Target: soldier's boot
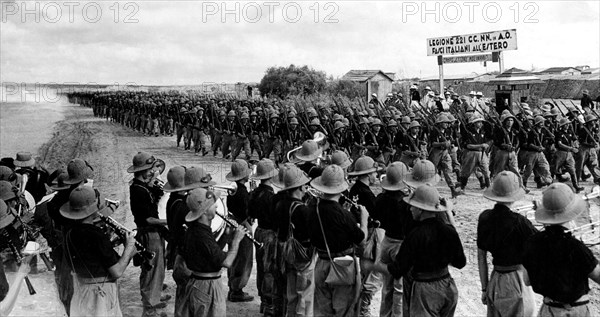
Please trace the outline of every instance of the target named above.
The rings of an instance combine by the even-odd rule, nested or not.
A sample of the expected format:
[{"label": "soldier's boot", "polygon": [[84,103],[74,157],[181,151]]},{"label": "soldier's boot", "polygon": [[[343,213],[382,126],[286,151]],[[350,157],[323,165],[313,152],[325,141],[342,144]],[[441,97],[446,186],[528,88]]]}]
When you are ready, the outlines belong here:
[{"label": "soldier's boot", "polygon": [[455,198],[460,195],[464,195],[464,191],[459,187],[451,186],[449,186],[451,191],[452,198]]},{"label": "soldier's boot", "polygon": [[570,172],[569,175],[570,174],[573,186],[574,189],[576,193],[579,193],[584,190],[584,188],[580,186],[577,180],[577,179],[574,174]]},{"label": "soldier's boot", "polygon": [[484,176],[484,180],[485,188],[489,188],[490,186],[490,180],[489,176],[485,175],[487,176]]},{"label": "soldier's boot", "polygon": [[468,177],[460,177],[459,180],[460,184],[460,188],[464,191],[467,185],[468,181]]},{"label": "soldier's boot", "polygon": [[478,180],[480,184],[480,188],[483,189],[487,188],[486,187],[486,185],[485,180],[483,176],[479,177],[478,176]]},{"label": "soldier's boot", "polygon": [[585,173],[585,170],[582,170],[581,177],[581,181],[586,181],[593,175]]},{"label": "soldier's boot", "polygon": [[370,311],[370,306],[373,295],[373,294],[362,291],[361,294],[360,299],[359,316],[364,317],[369,317],[371,316]]}]

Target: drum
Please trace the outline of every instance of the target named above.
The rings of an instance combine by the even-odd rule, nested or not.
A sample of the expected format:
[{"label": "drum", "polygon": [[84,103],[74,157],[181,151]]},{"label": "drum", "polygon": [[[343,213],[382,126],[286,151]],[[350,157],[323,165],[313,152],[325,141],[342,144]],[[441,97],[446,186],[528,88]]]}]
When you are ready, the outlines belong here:
[{"label": "drum", "polygon": [[165,192],[163,196],[160,199],[158,203],[158,213],[159,219],[166,219],[166,207],[170,196],[170,192]]},{"label": "drum", "polygon": [[[219,241],[223,237],[225,230],[226,226],[226,222],[219,216],[215,216],[211,223],[211,228],[216,240]],[[224,198],[219,198],[216,203],[217,205],[216,212],[220,214],[221,215],[225,215],[227,211],[226,210],[225,203],[223,199]]]}]

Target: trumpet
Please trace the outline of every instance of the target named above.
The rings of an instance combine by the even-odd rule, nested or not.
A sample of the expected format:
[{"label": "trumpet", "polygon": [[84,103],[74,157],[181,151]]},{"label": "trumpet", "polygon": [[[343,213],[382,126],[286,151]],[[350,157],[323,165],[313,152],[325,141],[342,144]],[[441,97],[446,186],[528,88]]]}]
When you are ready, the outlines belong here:
[{"label": "trumpet", "polygon": [[236,182],[232,182],[226,185],[220,184],[211,186],[210,189],[214,191],[215,190],[225,190],[228,195],[231,196],[235,195],[237,191],[238,187],[237,183]]},{"label": "trumpet", "polygon": [[120,201],[118,200],[110,200],[112,199],[105,198],[105,201],[108,207],[110,207],[112,209],[117,209],[120,205]]},{"label": "trumpet", "polygon": [[222,218],[226,223],[235,228],[242,228],[244,231],[245,236],[250,239],[257,248],[262,248],[264,244],[263,243],[256,240],[254,238],[251,233],[247,231],[245,227],[241,225],[234,220],[230,218],[225,215],[223,215],[216,211],[216,215]]}]

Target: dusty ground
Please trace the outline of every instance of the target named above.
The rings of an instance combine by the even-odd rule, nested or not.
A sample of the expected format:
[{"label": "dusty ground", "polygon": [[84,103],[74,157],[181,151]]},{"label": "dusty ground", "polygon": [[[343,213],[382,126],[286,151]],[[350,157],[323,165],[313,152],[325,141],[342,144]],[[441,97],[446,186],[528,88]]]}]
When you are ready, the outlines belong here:
[{"label": "dusty ground", "polygon": [[[65,164],[72,158],[79,157],[87,160],[94,168],[94,185],[109,198],[119,200],[123,203],[115,215],[116,219],[130,228],[134,227],[133,218],[129,210],[128,197],[128,181],[132,178],[126,171],[134,154],[138,151],[146,151],[166,161],[167,168],[177,165],[201,165],[211,173],[217,182],[224,182],[224,176],[229,168],[229,163],[213,157],[199,157],[175,147],[174,137],[148,137],[124,127],[93,117],[91,109],[73,106],[66,110],[66,118],[57,125],[52,140],[40,148],[40,157],[45,158],[43,162],[50,170]],[[480,287],[478,275],[476,246],[475,242],[477,218],[481,211],[493,205],[482,197],[477,180],[472,180],[467,190],[468,194],[460,197],[455,201],[457,226],[467,255],[467,266],[461,270],[452,270],[452,274],[457,284],[460,296],[456,316],[485,316],[485,308],[480,301]],[[121,300],[122,310],[125,316],[139,316],[141,312],[141,303],[139,291],[139,269],[130,265],[121,281]],[[47,301],[32,305],[31,300],[20,302],[15,314],[20,316],[41,314],[56,315],[55,311],[47,310],[48,302],[52,300],[52,286],[48,285],[52,280],[50,271],[32,276],[32,281],[36,286],[42,284],[46,290],[43,296]],[[255,301],[247,303],[227,303],[227,316],[258,316],[259,302],[257,298],[255,265],[246,291],[255,296]],[[595,285],[591,295],[593,301],[592,314],[600,317],[600,289]],[[166,293],[175,296],[175,284],[169,271],[165,282],[168,286]],[[375,317],[378,313],[380,298],[379,294],[372,304],[372,312]],[[540,198],[541,190],[534,189],[527,197],[529,201]],[[449,189],[441,182],[438,188],[444,197],[450,197]],[[165,311],[169,316],[173,315],[174,308],[172,299]],[[591,183],[585,183],[587,188],[591,188]],[[21,296],[28,296],[24,290]],[[226,288],[226,278],[222,280]],[[596,248],[596,256],[600,255]]]}]

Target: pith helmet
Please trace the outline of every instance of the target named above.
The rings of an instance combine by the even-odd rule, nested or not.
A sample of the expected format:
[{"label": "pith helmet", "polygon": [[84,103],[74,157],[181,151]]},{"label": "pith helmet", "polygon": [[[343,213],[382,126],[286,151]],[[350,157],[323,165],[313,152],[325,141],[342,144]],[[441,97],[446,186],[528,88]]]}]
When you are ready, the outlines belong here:
[{"label": "pith helmet", "polygon": [[323,170],[322,174],[311,182],[311,186],[321,192],[328,194],[338,194],[343,192],[348,189],[348,184],[344,176],[343,170],[340,166],[336,165],[329,165]]},{"label": "pith helmet", "polygon": [[301,148],[296,155],[295,155],[297,159],[310,162],[316,159],[321,155],[322,151],[314,140],[307,140],[305,141],[304,141]]},{"label": "pith helmet", "polygon": [[279,170],[276,177],[273,182],[275,186],[279,187],[281,191],[299,187],[306,184],[310,182],[310,178],[306,174],[306,173],[292,163],[285,163]]},{"label": "pith helmet", "polygon": [[514,202],[522,199],[525,194],[524,190],[521,186],[520,178],[511,171],[502,171],[494,177],[492,184],[484,191],[483,196],[488,199],[493,201],[502,202]]},{"label": "pith helmet", "polygon": [[404,181],[404,179],[408,173],[408,169],[404,163],[400,162],[393,162],[388,166],[386,170],[385,177],[381,183],[381,187],[386,190],[391,191],[397,191],[406,188]]},{"label": "pith helmet", "polygon": [[352,163],[352,162],[348,157],[348,156],[345,152],[338,150],[331,155],[331,164],[337,165],[343,168],[345,168],[349,167]]},{"label": "pith helmet", "polygon": [[182,166],[176,166],[168,170],[167,176],[167,183],[163,187],[163,191],[170,192],[177,191],[184,186],[185,182],[184,177],[185,179],[186,168]]},{"label": "pith helmet", "polygon": [[416,188],[416,190],[407,197],[406,196],[403,200],[410,205],[423,210],[434,212],[443,212],[447,209],[440,204],[439,193],[437,189],[433,185],[429,184],[423,184]]},{"label": "pith helmet", "polygon": [[256,173],[250,174],[250,178],[259,180],[268,179],[277,176],[278,172],[278,171],[275,166],[275,163],[271,160],[266,158],[262,158],[256,165]]},{"label": "pith helmet", "polygon": [[406,184],[414,188],[427,183],[435,185],[440,181],[440,177],[437,173],[434,165],[431,161],[427,160],[417,160],[415,164],[411,173],[410,172],[405,181]]},{"label": "pith helmet", "polygon": [[582,213],[587,210],[586,205],[587,204],[580,196],[576,195],[568,185],[561,183],[552,183],[543,193],[542,200],[540,205],[535,212],[535,218],[537,222],[545,224],[559,224],[568,222],[575,219]]},{"label": "pith helmet", "polygon": [[369,174],[373,172],[380,171],[381,169],[370,156],[362,156],[361,157],[357,159],[354,165],[354,171],[348,173],[349,176],[357,176]]}]

